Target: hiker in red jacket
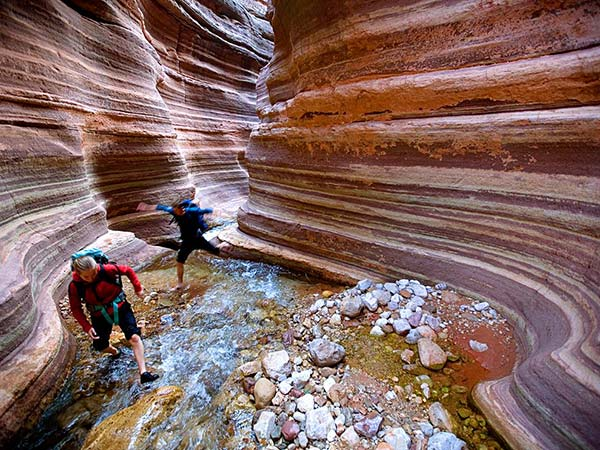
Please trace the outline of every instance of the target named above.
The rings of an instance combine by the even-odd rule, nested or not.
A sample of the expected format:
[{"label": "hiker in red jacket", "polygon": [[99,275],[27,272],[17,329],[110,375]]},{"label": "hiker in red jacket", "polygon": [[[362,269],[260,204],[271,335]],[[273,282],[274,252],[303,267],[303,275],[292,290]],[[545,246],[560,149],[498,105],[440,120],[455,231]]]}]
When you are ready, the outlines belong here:
[{"label": "hiker in red jacket", "polygon": [[[93,346],[96,350],[106,353],[110,353],[114,358],[119,357],[121,352],[110,343],[109,339],[113,325],[118,325],[131,345],[139,370],[141,383],[145,383],[155,381],[159,376],[146,370],[143,343],[141,337],[141,332],[137,325],[135,317],[122,289],[121,276],[126,275],[131,282],[138,297],[143,298],[143,288],[133,269],[127,266],[112,264],[99,264],[90,256],[83,256],[73,261],[73,279],[68,288],[70,307],[73,315],[92,340]],[[87,319],[82,307],[84,302],[91,318],[91,324]]]}]

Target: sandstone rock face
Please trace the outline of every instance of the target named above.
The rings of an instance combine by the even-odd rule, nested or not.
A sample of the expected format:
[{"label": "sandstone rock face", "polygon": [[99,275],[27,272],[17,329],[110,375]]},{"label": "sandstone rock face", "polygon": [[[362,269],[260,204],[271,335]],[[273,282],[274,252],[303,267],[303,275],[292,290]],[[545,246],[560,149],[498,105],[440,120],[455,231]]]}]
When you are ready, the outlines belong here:
[{"label": "sandstone rock face", "polygon": [[410,277],[442,281],[501,306],[513,318],[522,342],[522,358],[510,377],[480,385],[475,392],[476,402],[513,448],[593,448],[600,440],[600,349],[597,336],[600,317],[600,37],[598,1],[532,2],[419,2],[332,2],[273,0],[272,20],[275,38],[274,57],[258,81],[260,126],[253,132],[246,158],[250,179],[250,195],[239,216],[239,233],[231,237],[257,251],[269,252],[275,257],[289,257],[295,267],[319,266],[322,274],[340,278],[344,272],[354,274],[355,280]]},{"label": "sandstone rock face", "polygon": [[[92,1],[0,1],[0,272],[0,447],[24,422],[36,420],[40,405],[60,386],[60,376],[74,356],[74,341],[63,330],[54,302],[65,294],[69,271],[67,261],[71,253],[87,245],[111,229],[135,231],[140,236],[156,240],[173,231],[161,215],[133,215],[137,202],[171,202],[198,193],[204,206],[224,207],[237,204],[247,191],[243,149],[253,123],[257,121],[255,110],[255,79],[271,53],[271,33],[263,1],[223,2],[174,0]],[[122,247],[104,247],[122,262],[126,254],[144,251],[144,244],[128,232]]]}]

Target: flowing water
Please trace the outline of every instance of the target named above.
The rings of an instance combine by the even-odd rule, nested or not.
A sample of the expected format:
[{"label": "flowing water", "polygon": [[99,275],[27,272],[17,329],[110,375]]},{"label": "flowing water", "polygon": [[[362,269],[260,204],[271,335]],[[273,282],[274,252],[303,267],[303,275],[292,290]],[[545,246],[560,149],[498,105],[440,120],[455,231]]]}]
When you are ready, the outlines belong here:
[{"label": "flowing water", "polygon": [[[66,319],[67,327],[74,333],[79,344],[76,361],[60,394],[45,412],[36,428],[21,439],[17,449],[40,449],[79,450],[91,428],[115,413],[133,404],[144,394],[161,386],[174,385],[183,389],[184,395],[168,418],[150,431],[151,448],[165,450],[207,449],[245,449],[244,440],[252,438],[252,409],[230,406],[241,386],[232,386],[230,376],[236,367],[257,357],[259,351],[271,342],[280,346],[283,333],[289,328],[294,305],[312,303],[306,296],[328,289],[339,292],[344,288],[293,274],[279,267],[254,262],[215,258],[196,251],[186,263],[186,276],[189,286],[183,293],[168,290],[175,283],[175,262],[173,253],[138,274],[148,296],[143,301],[132,296],[131,287],[127,282],[126,291],[134,308],[138,322],[145,321],[144,341],[148,366],[161,377],[149,386],[141,386],[131,350],[123,341],[117,344],[124,352],[117,361],[92,351],[89,339],[69,315]],[[458,434],[469,443],[469,448],[477,448],[482,441],[490,448],[501,448],[489,435],[484,419],[466,410],[468,391],[477,381],[506,375],[514,363],[514,345],[507,330],[503,337],[493,336],[485,341],[490,342],[489,361],[466,357],[468,350],[456,348],[464,356],[440,372],[430,374],[435,384],[432,388],[453,414],[467,414]],[[417,375],[428,373],[426,369],[404,372],[398,351],[408,346],[396,334],[374,339],[369,333],[371,327],[360,327],[344,339],[348,363],[383,379],[395,378],[400,385],[411,384]],[[477,328],[466,334],[454,336],[453,341],[479,336]],[[458,308],[461,303],[451,302],[444,307]],[[457,317],[458,310],[446,313]],[[501,368],[492,364],[497,360]]]},{"label": "flowing water", "polygon": [[[155,328],[156,333],[144,339],[148,366],[162,376],[149,387],[142,387],[137,380],[136,366],[129,348],[122,346],[123,354],[118,360],[91,352],[82,333],[77,334],[79,345],[77,361],[62,392],[44,414],[37,428],[21,440],[18,449],[79,449],[91,427],[118,411],[134,403],[145,391],[164,385],[179,385],[185,394],[168,421],[161,428],[153,430],[158,448],[167,449],[220,448],[219,442],[224,436],[223,406],[212,402],[226,379],[239,364],[255,357],[259,338],[279,334],[286,321],[286,310],[294,299],[310,291],[315,293],[316,283],[298,277],[278,267],[254,262],[221,259],[193,255],[186,265],[186,278],[191,284],[183,295],[169,292],[165,287],[174,281],[175,272],[173,256],[138,274],[147,292],[158,291],[154,308],[145,315],[136,304],[142,301],[136,298],[132,302],[138,319],[146,317],[148,329]],[[242,428],[249,427],[252,416],[240,414],[235,425]]]}]

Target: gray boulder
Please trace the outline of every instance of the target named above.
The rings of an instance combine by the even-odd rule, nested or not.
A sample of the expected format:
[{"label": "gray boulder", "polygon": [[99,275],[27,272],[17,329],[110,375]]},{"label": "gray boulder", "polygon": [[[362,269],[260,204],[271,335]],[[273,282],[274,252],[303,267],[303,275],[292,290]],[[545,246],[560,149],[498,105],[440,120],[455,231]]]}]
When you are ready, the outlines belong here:
[{"label": "gray boulder", "polygon": [[345,355],[345,349],[340,345],[324,339],[316,339],[308,344],[308,349],[311,360],[317,367],[329,367],[334,366],[344,359]]}]

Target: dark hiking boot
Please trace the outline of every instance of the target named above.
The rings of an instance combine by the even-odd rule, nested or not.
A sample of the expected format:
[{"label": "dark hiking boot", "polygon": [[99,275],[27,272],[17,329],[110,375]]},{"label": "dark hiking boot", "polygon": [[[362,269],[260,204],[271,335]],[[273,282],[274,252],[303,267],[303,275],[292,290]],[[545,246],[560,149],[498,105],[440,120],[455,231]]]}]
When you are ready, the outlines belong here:
[{"label": "dark hiking boot", "polygon": [[154,374],[150,372],[146,371],[147,372],[142,373],[140,377],[141,383],[147,383],[152,382],[159,378],[159,376],[158,374]]}]

